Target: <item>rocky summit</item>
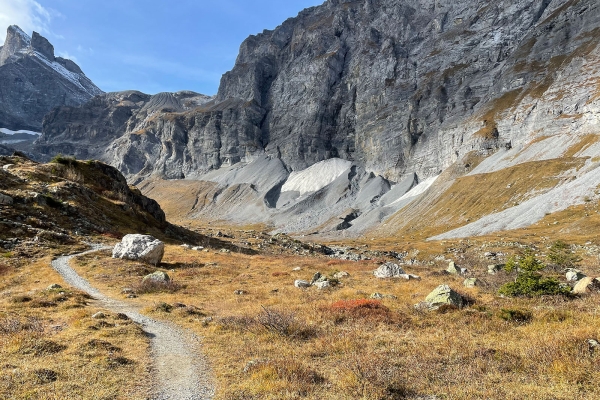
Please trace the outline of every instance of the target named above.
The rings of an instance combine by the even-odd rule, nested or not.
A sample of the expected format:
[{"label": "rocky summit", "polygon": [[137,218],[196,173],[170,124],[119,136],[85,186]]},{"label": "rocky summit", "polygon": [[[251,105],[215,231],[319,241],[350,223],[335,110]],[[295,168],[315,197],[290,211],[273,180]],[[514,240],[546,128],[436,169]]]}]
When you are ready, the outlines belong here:
[{"label": "rocky summit", "polygon": [[93,97],[103,92],[88,79],[76,63],[70,60],[55,56],[53,45],[45,38],[34,31],[31,37],[24,32],[16,25],[12,25],[8,29],[4,45],[0,47],[0,127],[15,130],[29,129],[37,132],[41,131],[44,115],[57,106],[79,106]]},{"label": "rocky summit", "polygon": [[[189,201],[177,201],[178,212],[192,218],[220,218],[241,222],[267,222],[290,232],[353,231],[357,234],[378,225],[426,193],[433,184],[441,194],[464,175],[494,173],[523,164],[572,157],[592,159],[598,155],[597,132],[600,7],[594,0],[463,1],[435,0],[331,0],[303,11],[274,30],[251,36],[242,43],[234,68],[224,75],[215,98],[184,92],[149,96],[135,91],[102,95],[83,105],[57,108],[45,118],[38,150],[51,155],[60,149],[82,158],[98,158],[118,168],[134,183],[143,182],[146,193],[168,204],[172,191],[185,191]],[[497,218],[452,236],[479,234],[509,227],[514,214]],[[573,196],[554,208],[522,222],[526,225],[539,221],[544,214],[562,210],[593,194],[569,189]],[[499,196],[496,206],[472,216],[477,219],[506,208]],[[579,170],[575,177],[591,180],[580,187],[596,182],[590,169]],[[529,200],[533,195],[529,187],[519,192],[520,200]],[[561,165],[561,172],[548,172],[553,179],[574,166]],[[534,193],[542,196],[552,185],[544,185]],[[511,188],[506,176],[496,184]],[[431,233],[449,232],[452,223]],[[430,209],[421,203],[420,216]]]}]

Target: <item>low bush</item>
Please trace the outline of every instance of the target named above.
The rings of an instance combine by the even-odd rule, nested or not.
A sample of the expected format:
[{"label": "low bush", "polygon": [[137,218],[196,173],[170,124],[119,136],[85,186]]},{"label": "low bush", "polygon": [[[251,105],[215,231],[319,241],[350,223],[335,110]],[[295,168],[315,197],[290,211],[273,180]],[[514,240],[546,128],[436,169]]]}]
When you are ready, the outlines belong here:
[{"label": "low bush", "polygon": [[392,311],[378,300],[366,299],[355,299],[353,300],[340,300],[323,309],[324,312],[333,318],[334,323],[341,323],[348,320],[368,320],[374,323],[401,324],[407,321],[399,314]]},{"label": "low bush", "polygon": [[267,331],[285,337],[295,339],[308,339],[317,335],[317,331],[315,327],[309,325],[304,321],[299,320],[294,313],[271,309],[263,307],[261,312],[256,316],[256,323]]},{"label": "low bush", "polygon": [[536,258],[532,251],[528,250],[520,258],[511,257],[507,263],[505,269],[510,272],[517,270],[517,276],[514,282],[510,282],[503,285],[498,289],[499,294],[512,297],[532,297],[546,295],[567,295],[571,292],[570,288],[562,285],[556,278],[548,277],[544,277],[538,272],[545,268],[545,265]]}]

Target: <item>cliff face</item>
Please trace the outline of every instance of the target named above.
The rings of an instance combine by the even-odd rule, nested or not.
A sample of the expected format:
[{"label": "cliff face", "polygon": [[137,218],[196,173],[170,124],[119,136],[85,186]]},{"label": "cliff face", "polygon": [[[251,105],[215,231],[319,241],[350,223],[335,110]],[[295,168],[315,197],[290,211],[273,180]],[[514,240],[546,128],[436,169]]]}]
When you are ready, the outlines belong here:
[{"label": "cliff face", "polygon": [[31,38],[17,26],[9,26],[4,44],[0,49],[0,128],[6,128],[14,130],[25,129],[40,131],[44,115],[55,107],[63,105],[72,106],[79,106],[93,97],[102,93],[83,73],[79,67],[72,61],[54,55],[54,49],[51,43],[34,31]]},{"label": "cliff face", "polygon": [[[336,0],[305,10],[272,31],[249,37],[242,45],[234,68],[223,76],[218,94],[213,98],[187,92],[147,96],[135,91],[102,95],[80,107],[60,107],[47,116],[37,149],[49,153],[63,151],[84,158],[99,158],[119,168],[134,183],[150,178],[202,180],[201,185],[185,181],[193,190],[188,217],[264,221],[295,231],[312,231],[314,227],[362,231],[386,219],[417,197],[405,193],[417,184],[423,194],[442,171],[447,171],[437,183],[440,193],[451,187],[453,179],[467,173],[486,156],[496,153],[499,164],[507,168],[523,162],[575,156],[584,148],[568,150],[582,138],[599,131],[600,5],[594,0],[464,0]],[[328,159],[342,159],[332,162],[338,175],[308,194],[288,183],[300,171]],[[157,198],[173,184],[154,181],[145,189]],[[600,156],[599,149],[582,144],[591,158]],[[302,175],[307,182],[320,178],[318,171]],[[553,137],[554,149],[544,149],[547,137]],[[488,163],[481,173],[497,173]],[[522,199],[533,196],[523,187]]]},{"label": "cliff face", "polygon": [[[276,29],[249,38],[242,44],[234,69],[223,76],[218,94],[214,100],[194,110],[172,109],[142,120],[134,117],[113,131],[120,154],[115,158],[110,153],[96,154],[116,165],[123,156],[132,160],[118,165],[130,176],[158,174],[168,178],[188,177],[240,161],[249,161],[264,153],[280,158],[289,169],[299,170],[325,159],[336,157],[353,161],[369,170],[395,180],[414,172],[422,176],[432,176],[469,151],[483,147],[497,147],[522,139],[523,129],[503,125],[504,113],[521,102],[547,102],[542,96],[562,74],[596,48],[600,19],[599,6],[592,0],[552,0],[504,1],[390,0],[336,1],[305,10]],[[78,143],[82,132],[93,128],[72,109],[57,110],[45,123],[45,143]],[[123,111],[106,109],[107,115]]]}]

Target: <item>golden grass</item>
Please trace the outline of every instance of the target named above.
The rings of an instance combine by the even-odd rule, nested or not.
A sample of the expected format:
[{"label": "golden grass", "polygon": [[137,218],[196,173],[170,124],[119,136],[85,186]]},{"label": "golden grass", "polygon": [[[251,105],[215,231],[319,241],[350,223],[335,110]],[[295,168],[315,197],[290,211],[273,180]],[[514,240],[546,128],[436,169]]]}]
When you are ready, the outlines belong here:
[{"label": "golden grass", "polygon": [[[141,329],[130,321],[120,320],[113,314],[99,308],[83,293],[70,289],[50,266],[50,257],[32,260],[15,257],[6,261],[10,265],[1,273],[0,292],[0,399],[146,399],[148,395],[149,376],[148,341]],[[103,320],[92,319],[90,315],[102,310],[109,316]],[[52,283],[62,284],[63,289],[45,290]],[[62,251],[71,251],[67,247]]]},{"label": "golden grass", "polygon": [[[146,311],[154,318],[167,319],[193,330],[201,336],[218,383],[217,399],[390,399],[429,394],[456,399],[591,399],[600,396],[598,385],[600,355],[590,355],[584,340],[600,336],[597,296],[574,300],[546,299],[504,299],[494,295],[495,287],[513,278],[504,272],[491,278],[485,274],[487,262],[473,254],[469,255],[471,269],[485,284],[480,288],[464,290],[476,302],[472,307],[447,313],[419,313],[412,307],[439,284],[446,283],[459,290],[463,279],[436,273],[446,265],[433,260],[434,252],[426,258],[417,252],[425,264],[406,268],[424,278],[420,281],[377,280],[372,274],[378,263],[281,256],[254,256],[185,250],[177,246],[167,246],[162,266],[183,287],[179,292],[141,295],[136,301],[147,305]],[[114,295],[140,281],[146,268],[134,262],[109,259],[106,253],[80,259],[75,268],[96,286]],[[334,302],[366,298],[374,292],[395,296],[384,299],[381,304],[390,312],[341,314]],[[343,269],[351,274],[336,288],[324,291],[298,289],[292,286],[295,279],[309,279],[317,271],[328,275]],[[501,309],[516,308],[531,312],[534,318],[528,323],[508,322],[499,317]],[[289,336],[264,326],[265,308],[289,323]],[[174,306],[170,313],[158,305],[163,302]],[[456,257],[438,248],[441,255]]]}]

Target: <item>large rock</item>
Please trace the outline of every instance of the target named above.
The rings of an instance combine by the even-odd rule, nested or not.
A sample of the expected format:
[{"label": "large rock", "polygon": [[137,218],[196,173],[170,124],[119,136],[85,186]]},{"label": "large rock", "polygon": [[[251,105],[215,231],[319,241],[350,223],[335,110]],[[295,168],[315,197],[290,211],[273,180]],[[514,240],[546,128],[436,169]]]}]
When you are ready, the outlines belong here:
[{"label": "large rock", "polygon": [[121,242],[116,245],[113,250],[112,258],[119,258],[144,262],[155,266],[159,264],[164,254],[164,243],[157,239],[149,235],[133,234],[129,234],[122,238]]},{"label": "large rock", "polygon": [[588,294],[594,292],[600,292],[600,278],[585,277],[577,282],[573,290],[573,294]]},{"label": "large rock", "polygon": [[436,310],[443,306],[450,306],[460,308],[464,307],[464,301],[461,295],[455,291],[450,288],[449,286],[444,284],[439,286],[435,289],[426,297],[425,301],[416,306],[422,307],[424,306],[430,310]]},{"label": "large rock", "polygon": [[400,278],[407,273],[398,265],[394,263],[387,262],[374,271],[373,273],[375,277],[384,279],[387,278]]}]

